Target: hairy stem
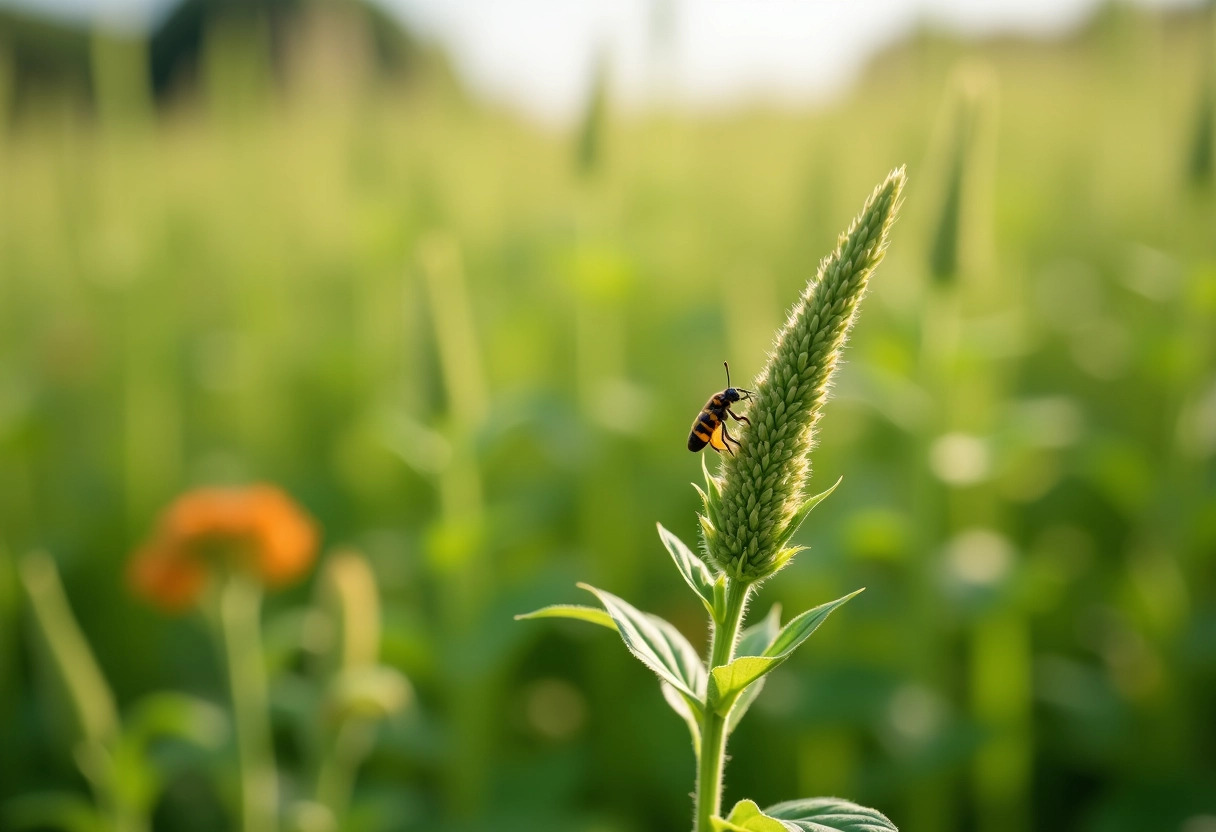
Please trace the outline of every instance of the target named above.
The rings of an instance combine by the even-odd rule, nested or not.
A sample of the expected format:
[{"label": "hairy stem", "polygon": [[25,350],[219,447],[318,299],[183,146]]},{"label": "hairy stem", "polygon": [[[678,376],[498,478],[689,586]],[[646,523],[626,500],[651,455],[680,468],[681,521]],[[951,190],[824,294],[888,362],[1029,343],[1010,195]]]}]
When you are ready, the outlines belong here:
[{"label": "hairy stem", "polygon": [[[726,736],[726,717],[706,708],[701,725],[701,749],[698,765],[694,832],[712,832],[710,818],[720,814],[722,781],[725,758]],[[751,587],[750,583],[728,578],[726,588],[726,608],[722,622],[714,627],[711,645],[709,670],[729,663],[733,659],[747,600]]]}]

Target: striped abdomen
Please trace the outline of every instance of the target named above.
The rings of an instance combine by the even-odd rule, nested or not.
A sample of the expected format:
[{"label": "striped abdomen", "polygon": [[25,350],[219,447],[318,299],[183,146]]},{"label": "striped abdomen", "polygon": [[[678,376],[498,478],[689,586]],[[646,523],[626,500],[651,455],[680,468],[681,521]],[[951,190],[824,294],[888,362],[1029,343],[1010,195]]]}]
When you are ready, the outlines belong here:
[{"label": "striped abdomen", "polygon": [[692,426],[688,439],[688,449],[693,452],[700,451],[709,443],[715,431],[721,423],[722,417],[717,411],[725,408],[725,403],[719,402],[719,396],[715,396],[707,403],[705,407],[698,415]]}]

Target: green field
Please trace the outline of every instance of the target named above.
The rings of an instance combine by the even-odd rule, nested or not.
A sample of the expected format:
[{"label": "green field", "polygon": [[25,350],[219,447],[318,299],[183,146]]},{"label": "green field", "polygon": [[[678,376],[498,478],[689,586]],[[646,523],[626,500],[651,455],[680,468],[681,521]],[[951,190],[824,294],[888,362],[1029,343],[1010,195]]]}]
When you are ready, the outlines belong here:
[{"label": "green field", "polygon": [[[669,618],[703,648],[702,612],[671,569],[653,524],[695,540],[699,460],[684,449],[689,422],[723,378],[724,359],[742,385],[759,372],[776,327],[877,181],[906,162],[905,204],[821,420],[812,489],[845,479],[798,535],[808,550],[753,602],[797,611],[867,586],[779,671],[732,742],[726,801],[836,793],[879,808],[907,832],[1213,832],[1216,828],[1216,187],[1212,172],[1216,27],[1199,14],[1163,18],[1115,7],[1066,40],[965,43],[926,33],[886,52],[840,97],[811,111],[752,109],[715,116],[623,113],[609,103],[582,158],[577,135],[543,129],[469,98],[435,73],[402,85],[329,70],[274,93],[239,36],[212,49],[203,99],[151,115],[117,51],[98,50],[111,80],[93,113],[52,95],[8,119],[0,140],[0,810],[47,791],[90,794],[69,750],[72,730],[18,581],[17,561],[37,549],[54,556],[75,613],[122,712],[153,691],[182,690],[228,709],[225,676],[201,615],[166,617],[132,597],[124,565],[174,496],[204,483],[274,482],[294,496],[322,527],[324,553],[354,546],[371,561],[383,605],[383,661],[411,679],[413,703],[383,725],[355,784],[346,829],[643,832],[686,830],[694,765],[684,728],[610,632],[510,616],[577,596],[583,579]],[[300,697],[309,684],[296,654],[313,579],[268,597],[265,620],[276,750],[285,795],[304,792],[312,772]],[[230,743],[180,759],[155,813],[156,830],[236,829]]]}]

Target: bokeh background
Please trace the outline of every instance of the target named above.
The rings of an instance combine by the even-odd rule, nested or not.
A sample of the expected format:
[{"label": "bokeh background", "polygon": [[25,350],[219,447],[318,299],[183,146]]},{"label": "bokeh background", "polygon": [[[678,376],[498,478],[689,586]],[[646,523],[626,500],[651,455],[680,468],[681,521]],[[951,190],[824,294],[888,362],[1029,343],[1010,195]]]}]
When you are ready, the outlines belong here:
[{"label": "bokeh background", "polygon": [[[570,622],[512,622],[512,613],[577,598],[584,579],[673,620],[701,647],[705,623],[654,533],[655,521],[694,541],[699,461],[684,449],[687,426],[730,362],[738,384],[755,375],[784,312],[877,181],[904,162],[911,178],[890,250],[867,298],[822,423],[813,486],[845,481],[799,533],[810,549],[762,589],[753,609],[796,611],[868,586],[779,671],[732,741],[725,802],[837,794],[881,809],[907,832],[1214,832],[1216,825],[1216,23],[1211,5],[1027,4],[1020,23],[1000,4],[829,4],[813,14],[789,4],[637,3],[623,19],[537,2],[513,4],[186,0],[141,7],[31,1],[0,7],[0,807],[49,791],[88,794],[65,734],[15,564],[30,551],[48,551],[121,711],[152,692],[176,689],[226,708],[225,672],[198,616],[166,617],[131,595],[124,564],[174,496],[203,484],[272,481],[294,496],[322,528],[323,552],[353,546],[373,564],[383,608],[382,660],[412,680],[411,706],[383,724],[355,786],[348,830],[660,832],[687,828],[694,766],[685,729],[614,635]],[[228,745],[222,743],[170,777],[153,818],[165,832],[234,828]],[[276,752],[284,784],[304,778],[291,720],[293,643],[312,578],[271,596],[265,608]]]}]

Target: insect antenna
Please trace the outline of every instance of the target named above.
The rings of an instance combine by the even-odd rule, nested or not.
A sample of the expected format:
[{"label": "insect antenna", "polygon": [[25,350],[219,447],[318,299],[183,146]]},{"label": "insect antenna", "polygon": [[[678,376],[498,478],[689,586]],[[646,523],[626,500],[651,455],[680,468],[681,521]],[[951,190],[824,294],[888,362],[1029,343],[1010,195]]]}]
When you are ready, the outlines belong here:
[{"label": "insect antenna", "polygon": [[[728,389],[732,387],[730,379],[730,375],[729,366],[728,362],[724,362],[724,367],[726,368],[727,382],[727,387]],[[755,392],[741,388],[738,388],[739,391],[748,395],[748,399]]]}]

